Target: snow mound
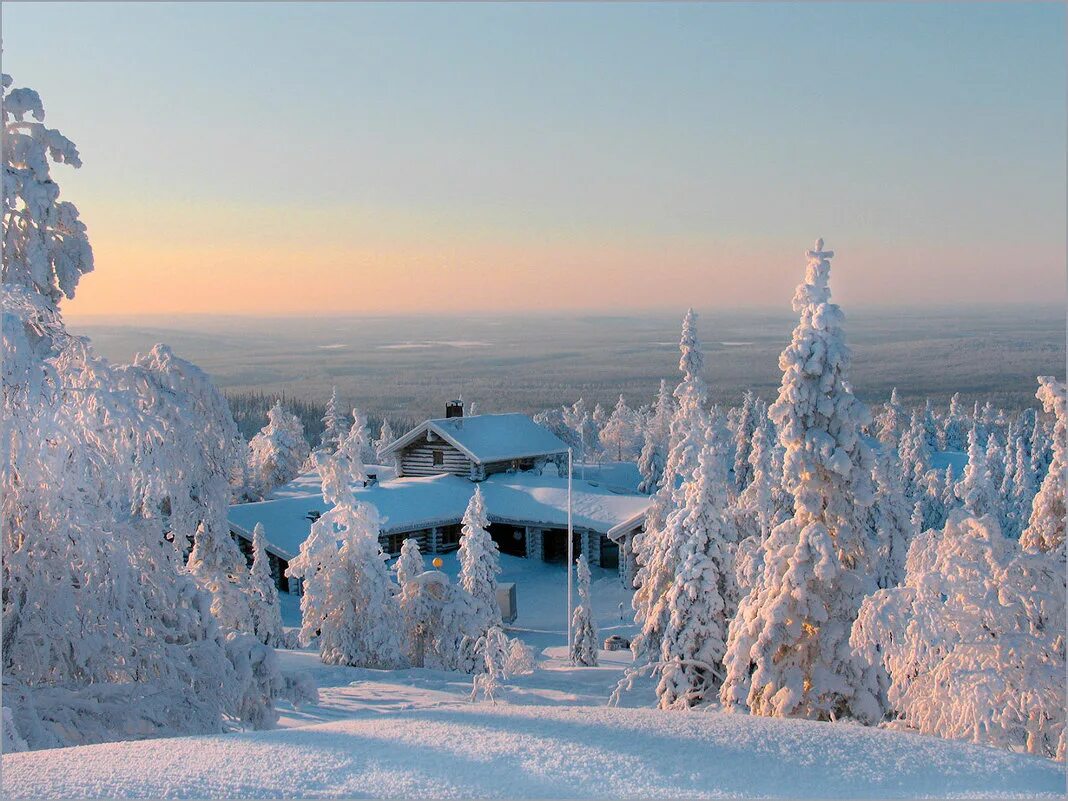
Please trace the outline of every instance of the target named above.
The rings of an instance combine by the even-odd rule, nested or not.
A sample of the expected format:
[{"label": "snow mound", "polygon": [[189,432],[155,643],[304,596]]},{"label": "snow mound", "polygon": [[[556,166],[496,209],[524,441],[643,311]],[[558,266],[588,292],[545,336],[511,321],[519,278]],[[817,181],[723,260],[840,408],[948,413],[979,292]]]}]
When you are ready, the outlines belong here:
[{"label": "snow mound", "polygon": [[449,706],[382,713],[369,711],[351,719],[287,730],[116,743],[3,756],[3,793],[8,798],[160,797],[165,798],[387,797],[400,798],[772,797],[871,798],[932,797],[1064,797],[1064,765],[993,749],[915,735],[848,725],[762,718],[713,712],[670,713],[649,709],[454,704]]}]

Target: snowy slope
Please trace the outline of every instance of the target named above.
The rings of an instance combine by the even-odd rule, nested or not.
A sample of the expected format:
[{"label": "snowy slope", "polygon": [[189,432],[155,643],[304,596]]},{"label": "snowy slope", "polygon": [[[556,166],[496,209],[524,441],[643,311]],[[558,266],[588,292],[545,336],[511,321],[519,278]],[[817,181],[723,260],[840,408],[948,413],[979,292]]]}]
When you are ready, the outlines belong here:
[{"label": "snowy slope", "polygon": [[190,798],[221,797],[499,797],[522,798],[617,797],[721,797],[730,796],[890,798],[926,796],[1006,797],[1016,795],[1060,797],[1064,787],[1063,767],[1039,759],[930,738],[850,726],[710,713],[674,714],[648,709],[453,704],[421,709],[365,712],[341,721],[281,731],[123,743],[4,756],[3,789],[6,797],[93,797],[100,796]]}]

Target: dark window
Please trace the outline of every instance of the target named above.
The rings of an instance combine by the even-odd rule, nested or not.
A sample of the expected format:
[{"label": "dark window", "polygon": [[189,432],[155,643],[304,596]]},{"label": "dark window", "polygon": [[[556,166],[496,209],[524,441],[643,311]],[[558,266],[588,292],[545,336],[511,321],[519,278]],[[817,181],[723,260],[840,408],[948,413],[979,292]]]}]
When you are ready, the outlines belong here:
[{"label": "dark window", "polygon": [[442,466],[444,463],[444,455],[443,451],[439,450],[433,450],[433,466]]}]

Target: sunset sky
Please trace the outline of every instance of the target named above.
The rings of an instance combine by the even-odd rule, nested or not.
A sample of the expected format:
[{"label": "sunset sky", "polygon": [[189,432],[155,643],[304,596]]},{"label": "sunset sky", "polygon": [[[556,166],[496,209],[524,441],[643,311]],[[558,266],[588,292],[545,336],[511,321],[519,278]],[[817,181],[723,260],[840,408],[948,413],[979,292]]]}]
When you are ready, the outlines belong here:
[{"label": "sunset sky", "polygon": [[70,314],[267,314],[649,309],[786,305],[804,266],[803,250],[820,234],[837,253],[833,283],[839,301],[862,304],[1065,301],[1066,68],[1064,4],[934,5],[921,4],[706,5],[34,4],[3,4],[3,70],[42,94],[50,123],[78,143],[85,167],[54,169],[65,199],[75,202],[89,228],[98,266],[65,309]]}]

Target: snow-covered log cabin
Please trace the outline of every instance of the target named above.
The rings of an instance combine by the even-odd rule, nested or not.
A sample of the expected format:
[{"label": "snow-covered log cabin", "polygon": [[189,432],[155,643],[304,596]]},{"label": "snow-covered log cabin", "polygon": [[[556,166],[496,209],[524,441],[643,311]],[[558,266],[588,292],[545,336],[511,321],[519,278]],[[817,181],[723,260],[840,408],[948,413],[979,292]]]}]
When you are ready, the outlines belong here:
[{"label": "snow-covered log cabin", "polygon": [[[398,477],[354,487],[357,500],[375,505],[382,519],[380,538],[384,551],[395,556],[406,538],[417,538],[424,553],[444,553],[458,548],[462,517],[477,481],[482,488],[493,537],[502,553],[560,563],[567,559],[567,446],[547,429],[520,413],[463,417],[459,401],[448,404],[446,418],[425,421],[382,449],[379,455],[395,464]],[[630,488],[614,486],[610,481],[572,479],[572,515],[575,556],[585,552],[591,564],[618,569],[621,580],[630,581],[634,568],[630,545],[633,535],[642,528],[651,498]],[[256,523],[262,523],[279,588],[292,590],[283,573],[307,536],[312,522],[328,508],[319,491],[318,476],[308,473],[274,492],[270,500],[231,506],[229,514],[230,530],[239,541],[249,541]]]}]

